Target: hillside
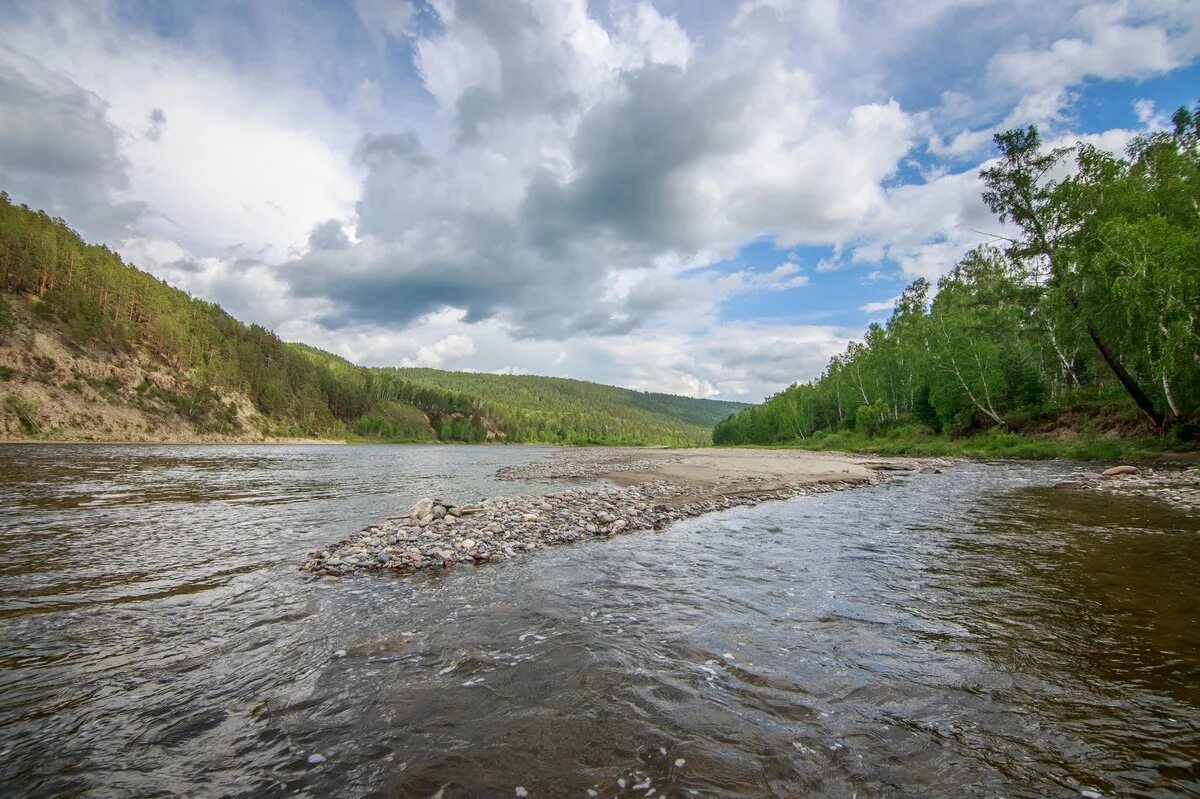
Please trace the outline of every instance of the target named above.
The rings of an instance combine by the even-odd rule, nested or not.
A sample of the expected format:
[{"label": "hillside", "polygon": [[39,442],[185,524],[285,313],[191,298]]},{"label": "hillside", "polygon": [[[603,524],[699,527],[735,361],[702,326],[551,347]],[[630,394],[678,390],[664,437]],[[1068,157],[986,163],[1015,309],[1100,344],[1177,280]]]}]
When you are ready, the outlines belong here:
[{"label": "hillside", "polygon": [[745,403],[696,399],[682,396],[639,391],[565,378],[471,372],[454,372],[424,368],[390,368],[387,372],[409,382],[488,398],[494,406],[520,411],[573,413],[583,409],[643,417],[648,424],[652,419],[665,418],[688,424],[710,428],[731,413],[746,407]]},{"label": "hillside", "polygon": [[580,381],[551,378],[364,367],[305,345],[284,342],[268,329],[239,322],[216,305],[198,300],[127,263],[106,247],[86,244],[65,222],[13,203],[0,191],[0,440],[30,438],[60,440],[241,441],[286,439],[657,444],[688,445],[707,443],[712,423],[739,408],[740,404],[645,393]]}]

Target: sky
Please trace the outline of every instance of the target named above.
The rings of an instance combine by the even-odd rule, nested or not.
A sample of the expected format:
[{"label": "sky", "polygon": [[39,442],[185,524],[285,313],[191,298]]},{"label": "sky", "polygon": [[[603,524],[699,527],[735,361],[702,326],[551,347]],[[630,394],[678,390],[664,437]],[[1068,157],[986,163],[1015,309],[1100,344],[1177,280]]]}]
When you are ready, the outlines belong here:
[{"label": "sky", "polygon": [[1173,109],[1200,99],[1200,4],[1191,0],[921,0],[743,0],[599,0],[204,0],[0,0],[0,186],[15,200],[64,218],[88,240],[107,243],[132,263],[248,322],[363,363],[558,375],[656,391],[756,402],[798,380],[811,379],[871,322],[885,320],[902,288],[918,276],[937,281],[968,249],[1007,233],[981,202],[978,174],[992,156],[992,133],[1034,123],[1053,144],[1084,140],[1119,151],[1136,134],[1165,126]]}]

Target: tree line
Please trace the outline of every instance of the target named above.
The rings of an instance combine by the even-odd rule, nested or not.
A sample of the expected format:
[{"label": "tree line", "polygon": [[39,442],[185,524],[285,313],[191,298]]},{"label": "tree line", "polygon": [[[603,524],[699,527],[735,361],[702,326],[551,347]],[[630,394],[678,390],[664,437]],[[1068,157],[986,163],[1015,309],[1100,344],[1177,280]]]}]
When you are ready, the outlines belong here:
[{"label": "tree line", "polygon": [[886,324],[871,324],[862,342],[853,342],[813,381],[797,384],[720,422],[712,432],[715,444],[799,442],[826,432],[844,430],[871,437],[906,426],[955,436],[984,429],[1015,430],[1081,409],[1094,418],[1137,416],[1147,430],[1192,440],[1200,415],[1200,132],[1200,105],[1175,112],[1171,130],[1135,137],[1122,158],[1088,143],[1048,149],[1034,126],[995,135],[999,158],[981,173],[986,206],[1014,233],[970,252],[934,286],[920,278],[905,288]]}]

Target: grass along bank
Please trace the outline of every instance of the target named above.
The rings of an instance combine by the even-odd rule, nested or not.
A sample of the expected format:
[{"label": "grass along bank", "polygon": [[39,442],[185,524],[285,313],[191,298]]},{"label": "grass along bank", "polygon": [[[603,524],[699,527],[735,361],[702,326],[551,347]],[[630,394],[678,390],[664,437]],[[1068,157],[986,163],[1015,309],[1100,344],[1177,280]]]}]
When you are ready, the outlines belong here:
[{"label": "grass along bank", "polygon": [[796,449],[812,451],[839,451],[889,456],[1036,459],[1061,459],[1136,462],[1171,460],[1185,463],[1200,462],[1200,455],[1193,445],[1168,436],[1115,437],[1100,435],[1036,435],[994,430],[952,437],[935,433],[917,426],[902,426],[867,435],[851,430],[818,432],[804,439],[769,444],[739,445],[767,449]]}]

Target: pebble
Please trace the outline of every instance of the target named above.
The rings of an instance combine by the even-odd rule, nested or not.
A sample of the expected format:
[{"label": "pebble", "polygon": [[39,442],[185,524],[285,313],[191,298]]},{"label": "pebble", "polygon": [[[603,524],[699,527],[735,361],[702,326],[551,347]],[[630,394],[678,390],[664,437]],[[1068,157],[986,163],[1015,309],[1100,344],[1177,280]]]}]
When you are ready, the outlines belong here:
[{"label": "pebble", "polygon": [[526,789],[522,786],[518,786],[515,790],[516,797],[527,797],[528,793]]},{"label": "pebble", "polygon": [[314,753],[307,758],[307,762],[311,765],[318,765],[326,761],[326,757],[318,753]]}]

